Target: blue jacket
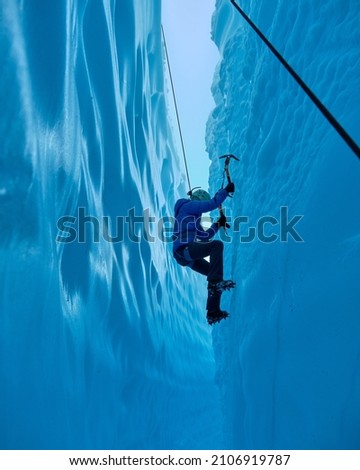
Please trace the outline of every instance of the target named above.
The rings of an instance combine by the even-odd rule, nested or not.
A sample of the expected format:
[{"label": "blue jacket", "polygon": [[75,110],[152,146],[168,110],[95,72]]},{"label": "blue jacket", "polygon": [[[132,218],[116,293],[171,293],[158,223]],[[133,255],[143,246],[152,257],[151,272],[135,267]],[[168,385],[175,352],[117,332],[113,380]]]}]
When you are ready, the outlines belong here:
[{"label": "blue jacket", "polygon": [[185,247],[191,242],[195,240],[202,241],[207,241],[213,238],[218,231],[218,227],[217,223],[212,224],[208,230],[204,229],[201,224],[201,214],[212,211],[221,205],[229,194],[224,189],[220,189],[210,201],[194,201],[187,199],[180,199],[176,202],[174,210],[175,214],[175,221],[173,233],[173,251],[175,252],[181,247]]}]

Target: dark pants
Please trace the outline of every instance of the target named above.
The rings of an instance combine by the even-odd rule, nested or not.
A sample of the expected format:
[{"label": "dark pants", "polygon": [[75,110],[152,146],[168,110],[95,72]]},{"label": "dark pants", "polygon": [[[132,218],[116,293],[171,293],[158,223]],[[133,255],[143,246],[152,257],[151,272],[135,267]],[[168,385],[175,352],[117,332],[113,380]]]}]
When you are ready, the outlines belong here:
[{"label": "dark pants", "polygon": [[[208,282],[213,282],[223,280],[223,243],[218,240],[214,240],[205,243],[203,242],[191,242],[188,246],[188,253],[193,261],[189,266],[191,269],[207,277]],[[209,292],[207,302],[207,311],[214,311],[220,309],[220,302],[221,294],[210,295]],[[204,258],[210,256],[210,261],[205,260]]]},{"label": "dark pants", "polygon": [[[206,276],[209,282],[218,281],[223,280],[223,243],[218,240],[213,240],[209,242],[191,242],[188,246],[188,251],[190,256],[193,261],[190,267],[195,271]],[[210,261],[205,260],[204,258],[210,256]]]}]

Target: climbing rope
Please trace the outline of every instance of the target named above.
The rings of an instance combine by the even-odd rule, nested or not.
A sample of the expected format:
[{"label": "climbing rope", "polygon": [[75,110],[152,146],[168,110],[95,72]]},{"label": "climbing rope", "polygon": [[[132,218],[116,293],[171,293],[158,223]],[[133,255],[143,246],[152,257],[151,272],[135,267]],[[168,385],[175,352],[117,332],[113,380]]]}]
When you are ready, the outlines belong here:
[{"label": "climbing rope", "polygon": [[238,4],[234,0],[230,0],[233,5],[242,16],[273,53],[277,58],[293,77],[330,123],[344,140],[360,160],[360,148],[330,112],[312,91],[276,49],[259,29],[244,12]]},{"label": "climbing rope", "polygon": [[180,120],[178,109],[177,102],[174,85],[172,75],[169,58],[168,49],[163,26],[161,25],[162,34],[167,65],[171,84],[173,98],[176,115],[178,128],[181,142],[183,157],[186,174],[189,188],[189,192],[190,194],[192,189],[191,186],[189,174],[187,160],[184,143]]}]

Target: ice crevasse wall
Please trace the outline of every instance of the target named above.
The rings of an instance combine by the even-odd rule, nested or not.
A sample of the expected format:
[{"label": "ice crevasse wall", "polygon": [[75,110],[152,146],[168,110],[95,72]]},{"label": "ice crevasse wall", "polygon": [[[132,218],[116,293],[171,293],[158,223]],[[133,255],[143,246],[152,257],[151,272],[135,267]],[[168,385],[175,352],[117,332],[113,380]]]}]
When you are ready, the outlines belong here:
[{"label": "ice crevasse wall", "polygon": [[[359,161],[314,105],[228,1],[218,0],[213,18],[213,37],[222,55],[212,84],[216,106],[207,123],[207,147],[212,160],[210,181],[214,191],[218,185],[221,166],[217,156],[232,152],[241,158],[241,162],[230,167],[237,189],[234,199],[226,205],[227,214],[234,219],[239,216],[249,218],[229,233],[225,249],[227,274],[237,280],[237,288],[224,304],[232,313],[231,321],[213,332],[218,382],[221,389],[229,448],[359,449],[360,443],[360,361],[360,295],[357,281],[360,256]],[[270,0],[238,2],[304,80],[341,123],[359,145],[360,139],[360,35],[360,2],[333,0],[325,2]],[[303,216],[295,227],[303,241],[297,241],[280,229],[281,207],[287,207],[289,223],[295,215]],[[259,220],[268,220],[251,242],[248,236]]]},{"label": "ice crevasse wall", "polygon": [[[238,190],[226,207],[229,216],[247,215],[251,225],[264,215],[278,217],[281,205],[289,208],[289,216],[303,214],[298,230],[305,242],[243,243],[244,232],[228,231],[232,243],[226,243],[226,274],[234,277],[238,285],[233,295],[224,296],[224,306],[231,311],[231,319],[210,330],[204,321],[204,282],[173,264],[169,244],[146,240],[137,224],[131,237],[140,236],[140,240],[110,243],[101,237],[94,243],[94,222],[86,223],[86,243],[57,243],[57,220],[62,216],[78,217],[82,207],[86,216],[105,217],[115,235],[116,217],[146,213],[157,218],[168,215],[176,198],[184,192],[184,178],[168,128],[164,90],[159,1],[71,0],[60,2],[1,0],[1,98],[0,215],[1,221],[0,300],[0,445],[5,448],[358,448],[360,440],[359,375],[359,292],[356,285],[359,258],[359,166],[354,156],[225,0],[217,0],[212,32],[221,56],[212,87],[216,105],[207,125],[207,144],[212,163],[209,176],[212,192],[222,182],[218,156],[231,151],[242,159],[231,171]],[[323,2],[247,1],[247,11],[359,143],[359,17],[357,0]]]},{"label": "ice crevasse wall", "polygon": [[[133,233],[125,232],[123,242],[111,243],[103,238],[104,226],[113,237],[121,236],[116,217],[147,215],[157,220],[170,214],[175,200],[184,191],[184,181],[168,125],[164,86],[162,49],[160,29],[160,1],[70,0],[61,2],[1,0],[1,115],[0,198],[1,235],[0,320],[0,447],[6,449],[86,448],[99,449],[213,448],[221,445],[219,393],[214,381],[214,362],[209,328],[204,321],[204,300],[201,288],[193,289],[195,277],[174,265],[170,245],[158,239],[156,225],[150,225],[152,241],[139,224],[133,224]],[[58,243],[58,219],[64,216],[72,217],[66,227],[79,228],[73,243]],[[84,222],[83,240],[80,244],[80,216]],[[65,231],[60,236],[71,236],[74,232]]]}]

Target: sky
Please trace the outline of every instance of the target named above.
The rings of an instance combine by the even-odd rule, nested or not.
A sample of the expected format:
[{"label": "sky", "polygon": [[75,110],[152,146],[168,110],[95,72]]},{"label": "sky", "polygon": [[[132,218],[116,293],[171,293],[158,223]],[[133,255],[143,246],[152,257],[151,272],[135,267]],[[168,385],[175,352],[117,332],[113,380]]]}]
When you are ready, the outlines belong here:
[{"label": "sky", "polygon": [[[162,21],[167,43],[169,58],[177,101],[179,114],[192,188],[199,185],[208,190],[208,171],[210,162],[205,147],[205,139],[206,123],[209,115],[214,107],[214,102],[211,92],[211,86],[216,65],[220,58],[217,48],[211,39],[211,18],[215,8],[215,0],[162,0]],[[179,156],[183,157],[175,113],[172,124],[178,138]]]}]

